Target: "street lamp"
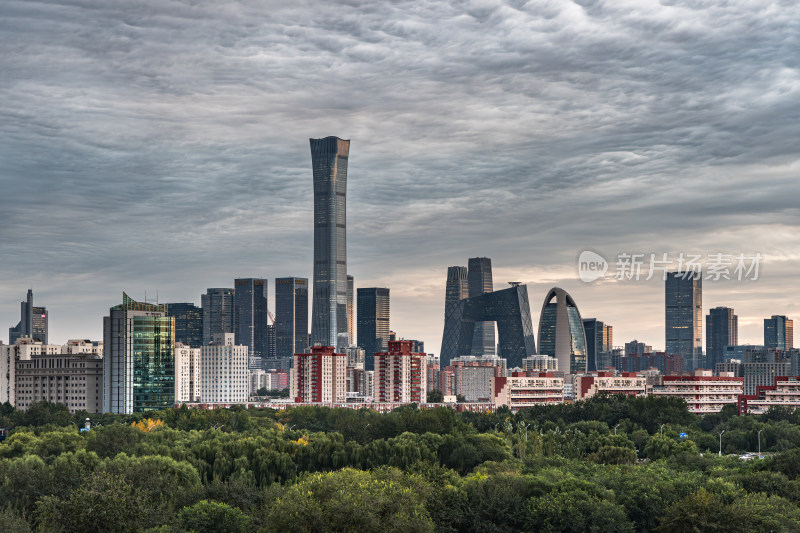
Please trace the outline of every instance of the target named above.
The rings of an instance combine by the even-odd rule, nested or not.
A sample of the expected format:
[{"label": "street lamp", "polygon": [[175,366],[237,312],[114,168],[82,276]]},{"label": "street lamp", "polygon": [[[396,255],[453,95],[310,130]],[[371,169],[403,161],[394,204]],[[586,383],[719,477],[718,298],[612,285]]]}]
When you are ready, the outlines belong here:
[{"label": "street lamp", "polygon": [[757,431],[758,437],[758,449],[759,457],[761,454],[761,446],[760,435],[763,430],[764,429],[761,429]]},{"label": "street lamp", "polygon": [[617,429],[620,424],[618,422],[618,424],[614,426],[614,434],[616,437],[617,433]]},{"label": "street lamp", "polygon": [[719,435],[719,451],[718,455],[721,456],[722,444],[722,435],[725,431],[726,430],[722,430],[718,435]]},{"label": "street lamp", "polygon": [[665,424],[661,424],[660,427],[660,435],[662,439],[663,437],[663,429],[664,425],[667,425]]}]

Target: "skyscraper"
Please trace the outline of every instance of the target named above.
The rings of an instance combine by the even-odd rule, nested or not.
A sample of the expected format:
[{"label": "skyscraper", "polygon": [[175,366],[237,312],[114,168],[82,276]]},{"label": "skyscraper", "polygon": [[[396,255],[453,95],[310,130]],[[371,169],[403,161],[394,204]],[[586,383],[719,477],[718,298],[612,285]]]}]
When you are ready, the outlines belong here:
[{"label": "skyscraper", "polygon": [[388,348],[390,325],[390,290],[386,288],[357,288],[357,320],[358,346],[364,348],[366,356],[365,361],[365,370],[374,370],[374,354],[378,352],[386,352]]},{"label": "skyscraper", "polygon": [[605,340],[606,332],[604,323],[594,318],[588,318],[582,320],[586,338],[587,358],[587,370],[591,372],[601,370],[606,367],[601,366],[604,362],[602,354],[606,349],[606,344]]},{"label": "skyscraper", "polygon": [[234,301],[235,290],[231,288],[208,288],[206,294],[201,295],[201,303],[203,311],[203,345],[209,344],[213,339],[213,335],[220,335],[224,333],[235,333],[235,324]]},{"label": "skyscraper", "polygon": [[9,344],[14,344],[19,337],[28,336],[38,340],[47,346],[48,342],[48,315],[45,307],[34,307],[32,290],[28,289],[26,301],[20,303],[21,311],[21,319],[17,326],[9,329]]},{"label": "skyscraper", "polygon": [[349,341],[350,345],[354,345],[356,339],[355,334],[354,307],[355,302],[354,300],[355,296],[354,279],[353,275],[347,275],[347,310],[348,332]]},{"label": "skyscraper", "polygon": [[275,321],[276,345],[276,356],[282,358],[290,358],[296,353],[308,353],[308,278],[286,277],[275,279],[275,304],[276,308]]},{"label": "skyscraper", "polygon": [[[493,292],[493,286],[491,260],[490,258],[470,258],[468,261],[468,285],[469,297],[478,296],[482,294]],[[472,355],[495,355],[496,351],[495,334],[495,326],[494,322],[484,321],[475,323],[474,336],[472,347]]]},{"label": "skyscraper", "polygon": [[197,348],[203,346],[203,312],[201,307],[198,307],[192,303],[166,303],[167,315],[175,318],[175,342],[183,344],[190,347]]},{"label": "skyscraper", "polygon": [[249,350],[248,369],[254,369],[261,368],[261,358],[269,356],[267,327],[268,323],[268,283],[266,279],[258,278],[240,278],[235,280],[234,303],[235,315],[234,313],[235,343],[241,346],[247,346]]},{"label": "skyscraper", "polygon": [[726,346],[733,346],[738,345],[738,318],[733,309],[726,307],[717,307],[710,310],[706,318],[706,362],[705,366],[709,369],[714,370],[717,364],[725,362],[725,354]]},{"label": "skyscraper", "polygon": [[788,350],[793,348],[793,321],[782,315],[773,315],[768,319],[764,319],[764,342],[765,348],[774,348],[782,350]]},{"label": "skyscraper", "polygon": [[322,139],[310,139],[314,188],[314,282],[311,337],[313,343],[335,347],[342,354],[348,346],[346,232],[346,184],[350,141],[334,137],[327,137]]},{"label": "skyscraper", "polygon": [[568,373],[586,372],[587,368],[587,343],[582,320],[578,309],[572,297],[561,288],[554,287],[548,293],[545,299],[540,316],[539,333],[539,354],[557,357],[559,370]]},{"label": "skyscraper", "polygon": [[126,414],[165,409],[173,406],[175,401],[174,318],[167,316],[166,305],[158,305],[134,301],[123,292],[123,303],[110,309],[110,316],[104,317],[103,412]]},{"label": "skyscraper", "polygon": [[665,325],[666,351],[668,355],[681,355],[684,359],[687,371],[702,367],[702,272],[668,272],[665,284]]}]

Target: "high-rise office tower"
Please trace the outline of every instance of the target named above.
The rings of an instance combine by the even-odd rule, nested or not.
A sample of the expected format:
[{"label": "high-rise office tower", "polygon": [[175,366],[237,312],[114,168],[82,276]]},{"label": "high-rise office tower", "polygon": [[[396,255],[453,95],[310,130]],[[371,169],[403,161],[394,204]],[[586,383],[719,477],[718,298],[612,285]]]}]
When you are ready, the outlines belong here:
[{"label": "high-rise office tower", "polygon": [[602,353],[605,349],[606,343],[604,339],[606,332],[604,323],[594,318],[588,318],[582,320],[586,338],[587,358],[587,371],[593,371],[602,370],[604,368]]},{"label": "high-rise office tower", "polygon": [[21,318],[17,326],[9,329],[9,344],[14,344],[19,337],[27,336],[40,341],[47,346],[48,342],[48,315],[45,307],[37,307],[33,306],[33,297],[32,290],[28,289],[26,301],[20,303],[21,309]]},{"label": "high-rise office tower", "polygon": [[350,345],[354,345],[356,339],[355,334],[354,309],[355,299],[354,277],[351,275],[347,275],[347,310],[348,332],[349,341]]},{"label": "high-rise office tower", "polygon": [[773,315],[768,319],[764,319],[764,342],[765,348],[774,348],[782,350],[789,350],[793,348],[793,321],[785,316],[779,315]]},{"label": "high-rise office tower", "polygon": [[139,302],[133,300],[123,293],[123,303],[110,309],[110,316],[104,317],[103,412],[126,414],[164,409],[174,406],[175,397],[174,318],[167,316],[166,306]]},{"label": "high-rise office tower", "polygon": [[364,348],[366,356],[365,363],[365,370],[374,370],[374,353],[379,352],[386,352],[388,348],[390,325],[390,290],[386,288],[357,288],[357,320],[358,346]]},{"label": "high-rise office tower", "polygon": [[231,288],[208,288],[206,294],[201,295],[201,303],[203,311],[203,346],[212,342],[214,335],[221,335],[224,333],[235,333],[235,324],[234,301],[235,290]]},{"label": "high-rise office tower", "polygon": [[733,346],[738,345],[738,318],[733,309],[726,307],[717,307],[710,310],[706,318],[706,368],[714,370],[717,364],[725,362],[725,354],[726,346]]},{"label": "high-rise office tower", "polygon": [[568,373],[586,372],[587,368],[587,342],[582,320],[578,309],[572,297],[561,288],[554,287],[548,293],[545,299],[540,316],[539,333],[539,354],[557,357],[559,370]]},{"label": "high-rise office tower", "polygon": [[175,318],[175,342],[180,343],[193,348],[200,348],[203,344],[203,310],[192,303],[166,303],[167,315]]},{"label": "high-rise office tower", "polygon": [[[484,258],[470,258],[468,261],[468,285],[469,297],[478,296],[482,294],[493,292],[493,287],[491,259],[483,257]],[[495,355],[496,351],[495,332],[495,322],[484,321],[475,323],[474,336],[472,347],[472,355]]]},{"label": "high-rise office tower", "polygon": [[[468,274],[467,268],[463,266],[450,266],[447,271],[445,302],[445,320],[444,331],[458,331],[460,327],[461,317],[461,311],[457,304],[461,300],[469,297]],[[454,357],[468,354],[462,354],[456,353],[456,347],[455,343],[449,342],[447,337],[443,335],[440,353],[442,362],[446,364]]]},{"label": "high-rise office tower", "polygon": [[679,355],[683,357],[687,371],[702,367],[702,272],[668,272],[665,284],[665,329],[666,351],[668,355]]},{"label": "high-rise office tower", "polygon": [[346,232],[346,184],[350,141],[334,137],[327,137],[322,139],[310,139],[314,188],[314,281],[311,336],[313,343],[334,347],[342,354],[348,346]]},{"label": "high-rise office tower", "polygon": [[235,341],[237,345],[247,346],[249,350],[248,368],[253,369],[261,368],[261,359],[269,356],[268,337],[268,280],[260,278],[240,278],[235,280],[234,303],[234,312]]},{"label": "high-rise office tower", "polygon": [[275,319],[276,353],[277,357],[290,358],[296,353],[308,353],[308,278],[291,277],[275,278],[275,302],[276,310]]}]

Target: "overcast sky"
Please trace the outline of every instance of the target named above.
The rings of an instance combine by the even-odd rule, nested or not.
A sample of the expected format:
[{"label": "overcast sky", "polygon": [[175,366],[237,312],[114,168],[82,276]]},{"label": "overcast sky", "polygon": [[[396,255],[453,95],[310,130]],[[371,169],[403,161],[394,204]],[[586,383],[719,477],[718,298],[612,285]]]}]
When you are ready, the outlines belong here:
[{"label": "overcast sky", "polygon": [[478,255],[492,258],[496,290],[513,280],[527,283],[535,328],[546,291],[557,284],[571,293],[584,317],[596,317],[613,325],[617,346],[635,338],[664,349],[664,284],[658,280],[584,283],[577,278],[577,254],[591,248],[613,261],[619,253],[763,254],[758,281],[704,282],[704,309],[727,304],[739,314],[740,342],[762,343],[763,317],[780,313],[798,318],[800,242],[800,6],[793,0],[425,1],[357,1],[83,0],[67,1],[3,0],[0,21],[0,340],[19,319],[19,305],[29,287],[50,313],[51,343],[74,338],[102,338],[102,318],[126,290],[132,297],[198,303],[205,288],[232,286],[234,277],[313,276],[312,180],[308,138],[335,135],[351,140],[348,180],[348,269],[360,287],[387,286],[391,289],[391,327],[403,337],[425,340],[427,352],[440,352],[446,268]]}]

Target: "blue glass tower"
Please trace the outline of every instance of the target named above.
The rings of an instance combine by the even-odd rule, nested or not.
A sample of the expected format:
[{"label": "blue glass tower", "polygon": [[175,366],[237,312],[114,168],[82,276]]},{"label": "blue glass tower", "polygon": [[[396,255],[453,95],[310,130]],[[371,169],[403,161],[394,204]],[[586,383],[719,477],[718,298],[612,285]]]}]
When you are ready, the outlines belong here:
[{"label": "blue glass tower", "polygon": [[343,354],[350,342],[348,331],[347,298],[346,221],[346,184],[350,141],[333,136],[320,139],[310,139],[314,190],[314,280],[312,312],[311,342],[336,347],[337,351]]}]

